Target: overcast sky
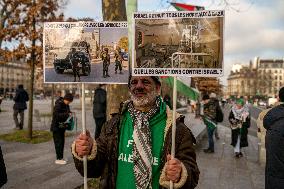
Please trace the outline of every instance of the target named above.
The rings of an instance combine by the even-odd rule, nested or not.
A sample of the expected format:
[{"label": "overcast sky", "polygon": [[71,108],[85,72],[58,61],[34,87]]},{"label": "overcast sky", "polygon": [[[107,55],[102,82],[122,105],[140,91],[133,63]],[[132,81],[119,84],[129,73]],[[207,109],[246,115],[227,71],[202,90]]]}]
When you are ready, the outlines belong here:
[{"label": "overcast sky", "polygon": [[[225,41],[224,62],[225,76],[221,79],[224,84],[228,84],[226,80],[233,64],[237,63],[246,64],[256,56],[258,56],[263,59],[271,58],[280,59],[284,59],[284,0],[226,0],[233,6],[225,6],[219,3],[224,1],[222,0],[181,0],[177,2],[206,6],[204,8],[209,10],[220,9],[226,9],[225,24]],[[80,2],[76,0],[70,0],[64,12],[66,16],[79,17],[90,17],[100,21],[102,20],[101,5],[101,0],[80,0]],[[138,10],[141,11],[174,10],[166,0],[158,1],[160,0],[138,0]]]}]

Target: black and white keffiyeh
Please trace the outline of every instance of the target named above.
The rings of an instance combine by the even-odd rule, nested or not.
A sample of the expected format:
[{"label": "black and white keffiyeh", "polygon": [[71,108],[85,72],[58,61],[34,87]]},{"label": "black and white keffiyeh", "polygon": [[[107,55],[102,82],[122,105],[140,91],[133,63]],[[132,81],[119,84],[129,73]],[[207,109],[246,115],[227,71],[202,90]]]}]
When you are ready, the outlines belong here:
[{"label": "black and white keffiyeh", "polygon": [[151,189],[152,187],[152,147],[151,134],[149,126],[149,119],[153,116],[158,112],[161,102],[160,98],[157,98],[155,105],[151,110],[145,113],[137,110],[134,108],[133,103],[128,103],[128,110],[132,119],[134,128],[133,135],[134,144],[133,147],[133,155],[134,173],[136,188],[139,189]]},{"label": "black and white keffiyeh", "polygon": [[242,121],[244,121],[247,117],[249,114],[249,109],[245,106],[243,106],[243,107],[239,109],[235,106],[233,106],[232,109],[233,114],[235,119]]}]

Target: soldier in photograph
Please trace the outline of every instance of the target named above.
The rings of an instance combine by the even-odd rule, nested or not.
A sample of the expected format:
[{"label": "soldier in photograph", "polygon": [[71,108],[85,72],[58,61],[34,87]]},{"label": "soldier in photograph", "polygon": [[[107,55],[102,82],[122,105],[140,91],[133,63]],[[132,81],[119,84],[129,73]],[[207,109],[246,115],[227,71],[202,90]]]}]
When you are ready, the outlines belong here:
[{"label": "soldier in photograph", "polygon": [[74,79],[73,83],[74,82],[78,81],[76,79],[77,75],[78,76],[78,80],[80,83],[80,72],[79,74],[80,70],[78,63],[79,64],[78,58],[77,60],[76,55],[76,50],[75,48],[71,48],[71,51],[69,52],[67,56],[72,66],[73,73]]},{"label": "soldier in photograph", "polygon": [[122,63],[123,59],[121,50],[122,49],[118,48],[115,53],[115,74],[117,74],[117,70],[119,69],[121,75],[122,73]]},{"label": "soldier in photograph", "polygon": [[110,55],[108,53],[108,48],[105,48],[103,54],[102,52],[101,58],[103,62],[103,76],[104,78],[109,77],[110,77],[108,73],[108,68],[110,64]]}]

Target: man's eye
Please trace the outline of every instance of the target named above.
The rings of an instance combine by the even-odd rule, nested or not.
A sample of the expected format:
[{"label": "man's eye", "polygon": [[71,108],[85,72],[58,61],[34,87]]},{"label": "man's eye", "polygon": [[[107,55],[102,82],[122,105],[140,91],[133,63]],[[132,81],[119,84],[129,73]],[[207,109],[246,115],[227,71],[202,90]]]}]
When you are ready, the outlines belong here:
[{"label": "man's eye", "polygon": [[138,83],[138,81],[136,80],[132,80],[131,83],[131,85],[134,85]]},{"label": "man's eye", "polygon": [[143,80],[142,83],[146,85],[150,84],[150,81],[146,80]]}]

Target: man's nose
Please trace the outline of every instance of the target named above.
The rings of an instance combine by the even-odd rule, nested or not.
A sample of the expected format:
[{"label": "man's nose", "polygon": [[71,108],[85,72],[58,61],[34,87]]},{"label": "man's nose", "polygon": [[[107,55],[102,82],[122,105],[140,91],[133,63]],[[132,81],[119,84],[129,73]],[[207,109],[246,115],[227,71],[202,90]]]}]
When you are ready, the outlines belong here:
[{"label": "man's nose", "polygon": [[136,88],[144,88],[144,85],[142,81],[140,80],[138,80],[138,82],[136,86]]}]

